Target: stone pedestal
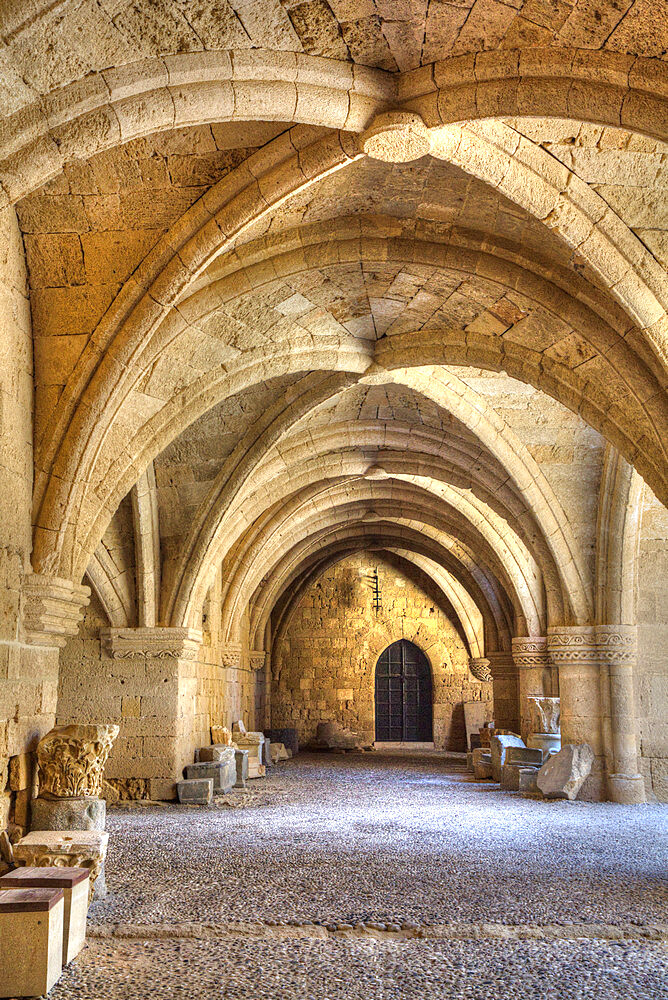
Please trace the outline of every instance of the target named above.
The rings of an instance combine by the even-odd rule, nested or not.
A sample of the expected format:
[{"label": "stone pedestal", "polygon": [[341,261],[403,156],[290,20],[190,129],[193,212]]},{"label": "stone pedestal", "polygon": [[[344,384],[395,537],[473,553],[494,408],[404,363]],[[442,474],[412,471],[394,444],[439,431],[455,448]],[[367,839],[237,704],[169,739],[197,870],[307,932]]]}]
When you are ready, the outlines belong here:
[{"label": "stone pedestal", "polygon": [[32,801],[31,831],[56,830],[60,831],[75,830],[104,830],[106,819],[106,803],[104,799],[92,797],[68,798],[47,798],[40,796]]},{"label": "stone pedestal", "polygon": [[46,996],[62,974],[64,902],[63,890],[54,888],[28,888],[24,889],[8,889],[0,893],[0,997],[37,997]]},{"label": "stone pedestal", "polygon": [[45,868],[23,867],[5,875],[0,880],[0,890],[19,889],[62,889],[64,896],[63,936],[62,961],[63,967],[72,961],[81,950],[85,942],[89,892],[89,873],[87,869],[79,868]]},{"label": "stone pedestal", "polygon": [[260,732],[250,732],[240,729],[236,723],[233,727],[233,734],[234,746],[240,749],[248,751],[248,778],[251,779],[265,776],[266,770],[263,760],[263,750],[265,739],[264,734]]}]

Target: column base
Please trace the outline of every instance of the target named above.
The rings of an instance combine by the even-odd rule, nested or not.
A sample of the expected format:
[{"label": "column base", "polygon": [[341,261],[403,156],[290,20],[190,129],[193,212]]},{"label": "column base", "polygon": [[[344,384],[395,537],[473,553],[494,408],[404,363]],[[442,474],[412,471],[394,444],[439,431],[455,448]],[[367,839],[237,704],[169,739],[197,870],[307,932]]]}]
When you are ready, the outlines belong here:
[{"label": "column base", "polygon": [[612,774],[608,776],[608,790],[610,801],[620,804],[642,804],[646,802],[646,796],[643,776],[639,774],[632,775],[616,774]]}]

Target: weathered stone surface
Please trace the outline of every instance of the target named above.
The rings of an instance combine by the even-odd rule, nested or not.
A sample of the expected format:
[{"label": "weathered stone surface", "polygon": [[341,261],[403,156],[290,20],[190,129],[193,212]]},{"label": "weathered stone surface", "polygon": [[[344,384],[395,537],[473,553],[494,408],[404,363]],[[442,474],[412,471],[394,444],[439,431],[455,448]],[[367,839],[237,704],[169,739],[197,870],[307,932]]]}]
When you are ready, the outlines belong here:
[{"label": "weathered stone surface", "polygon": [[270,752],[272,760],[272,763],[276,764],[280,761],[287,760],[289,756],[284,745],[281,743],[275,742],[271,742],[271,747]]},{"label": "weathered stone surface", "polygon": [[236,782],[236,769],[235,756],[233,748],[225,748],[229,751],[225,758],[214,761],[189,764],[186,768],[186,775],[187,779],[208,778],[213,779],[213,794],[226,794],[233,788]]},{"label": "weathered stone surface", "polygon": [[529,696],[529,701],[533,708],[534,718],[533,731],[538,733],[555,734],[560,733],[560,697]]},{"label": "weathered stone surface", "polygon": [[104,830],[106,819],[106,799],[92,797],[51,799],[39,796],[31,803],[31,831],[46,830]]},{"label": "weathered stone surface", "polygon": [[212,802],[214,791],[214,779],[210,777],[199,777],[182,780],[177,782],[177,791],[179,802],[186,804],[208,805]]},{"label": "weathered stone surface", "polygon": [[228,727],[222,726],[211,726],[211,735],[212,743],[228,746],[232,745],[233,740],[231,732]]},{"label": "weathered stone surface", "polygon": [[90,882],[89,889],[90,899],[104,897],[107,893],[104,866],[109,838],[108,833],[100,831],[34,831],[22,838],[13,848],[15,859],[20,863],[36,867],[81,867],[88,868],[90,872]]},{"label": "weathered stone surface", "polygon": [[525,748],[524,742],[519,736],[511,735],[493,735],[490,740],[490,749],[492,769],[492,774],[495,781],[501,781],[502,772],[502,768],[506,760],[507,751],[511,748]]},{"label": "weathered stone surface", "polygon": [[246,787],[246,782],[249,776],[249,756],[248,751],[239,748],[235,748],[235,757],[236,773],[235,788]]},{"label": "weathered stone surface", "polygon": [[85,796],[100,797],[102,776],[107,759],[119,731],[119,725],[70,725],[53,728],[37,745],[40,795],[48,794],[60,797]]},{"label": "weathered stone surface", "polygon": [[541,750],[521,747],[511,747],[507,749],[506,759],[506,763],[518,764],[523,765],[541,767],[545,759]]},{"label": "weathered stone surface", "polygon": [[574,801],[590,772],[594,761],[594,754],[592,748],[587,744],[567,744],[556,754],[552,756],[541,768],[537,777],[537,786],[546,798],[563,798]]},{"label": "weathered stone surface", "polygon": [[358,734],[344,727],[337,721],[320,722],[317,727],[315,739],[311,745],[312,749],[331,750],[361,750],[372,746],[372,742],[362,734]]},{"label": "weathered stone surface", "polygon": [[537,777],[539,772],[539,768],[529,767],[519,767],[518,786],[520,792],[529,796],[540,794],[537,783]]}]

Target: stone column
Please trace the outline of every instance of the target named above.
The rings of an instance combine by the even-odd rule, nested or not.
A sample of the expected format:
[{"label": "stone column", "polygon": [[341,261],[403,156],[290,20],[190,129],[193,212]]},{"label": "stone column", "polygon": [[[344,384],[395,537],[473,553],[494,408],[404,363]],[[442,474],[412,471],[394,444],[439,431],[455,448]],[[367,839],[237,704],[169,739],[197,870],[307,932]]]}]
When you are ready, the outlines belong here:
[{"label": "stone column", "polygon": [[[176,794],[176,782],[181,776],[183,767],[192,761],[199,734],[195,724],[198,687],[196,661],[203,634],[197,629],[175,627],[149,628],[104,628],[99,631],[104,652],[111,658],[136,661],[136,669],[142,673],[141,716],[125,722],[121,730],[121,742],[124,729],[139,729],[143,737],[144,754],[141,760],[129,763],[112,755],[107,770],[109,778],[139,778],[147,780],[149,797],[153,799],[173,799]],[[132,774],[125,773],[130,767]]]},{"label": "stone column", "polygon": [[562,626],[548,628],[548,656],[559,672],[562,746],[569,743],[588,743],[594,751],[595,759],[592,771],[578,796],[582,799],[600,801],[605,798],[606,786],[605,778],[606,764],[602,723],[599,657],[598,645],[594,625]]},{"label": "stone column", "polygon": [[637,639],[637,630],[635,626],[612,625],[598,625],[596,629],[600,666],[602,700],[605,710],[603,726],[607,739],[608,774],[607,787],[609,798],[614,802],[629,804],[643,803],[646,799],[643,776],[638,773],[637,744],[633,674],[636,661]]},{"label": "stone column", "polygon": [[487,654],[493,685],[494,720],[496,728],[507,729],[519,734],[520,721],[519,716],[519,703],[518,672],[511,652],[498,651]]},{"label": "stone column", "polygon": [[546,637],[530,636],[532,637],[513,637],[512,642],[512,651],[513,659],[518,671],[519,705],[520,717],[520,733],[525,742],[531,730],[532,714],[528,699],[532,696],[550,696],[552,692],[551,669],[548,653]]}]

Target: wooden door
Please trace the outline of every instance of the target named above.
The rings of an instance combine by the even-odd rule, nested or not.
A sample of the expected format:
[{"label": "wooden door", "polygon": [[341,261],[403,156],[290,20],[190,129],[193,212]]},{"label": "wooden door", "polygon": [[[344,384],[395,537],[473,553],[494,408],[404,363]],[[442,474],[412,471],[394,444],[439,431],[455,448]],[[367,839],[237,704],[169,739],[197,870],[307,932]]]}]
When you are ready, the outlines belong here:
[{"label": "wooden door", "polygon": [[388,647],[381,655],[376,666],[375,686],[376,702],[376,740],[380,742],[430,742],[432,738],[432,683],[430,667],[426,657],[418,647],[406,640],[399,640]]}]

